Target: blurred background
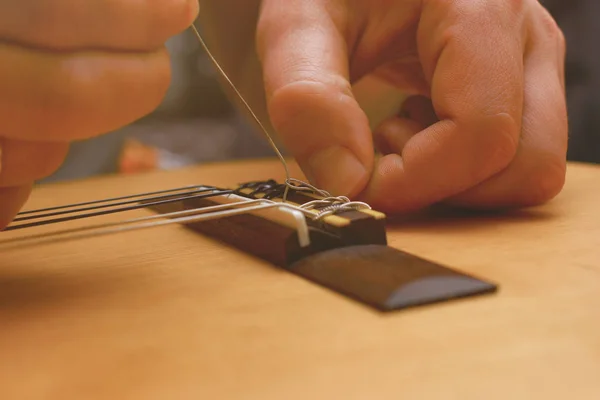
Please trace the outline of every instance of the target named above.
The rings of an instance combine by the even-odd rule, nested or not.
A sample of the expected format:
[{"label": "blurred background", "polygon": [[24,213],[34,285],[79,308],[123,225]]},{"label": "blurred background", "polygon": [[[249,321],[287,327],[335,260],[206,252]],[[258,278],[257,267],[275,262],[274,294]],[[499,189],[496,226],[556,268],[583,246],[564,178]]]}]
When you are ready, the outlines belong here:
[{"label": "blurred background", "polygon": [[[192,32],[188,30],[167,43],[172,58],[173,78],[170,89],[162,104],[153,114],[121,130],[93,139],[73,144],[66,161],[58,171],[43,182],[78,179],[94,175],[119,173],[131,174],[160,169],[173,169],[195,164],[227,160],[270,156],[274,155],[261,133],[234,109],[217,79],[216,71]],[[568,44],[566,73],[567,79],[567,95],[570,118],[570,139],[569,160],[596,163],[600,163],[600,57],[595,38],[600,38],[600,0],[542,0],[543,4],[548,8],[564,31]]]}]

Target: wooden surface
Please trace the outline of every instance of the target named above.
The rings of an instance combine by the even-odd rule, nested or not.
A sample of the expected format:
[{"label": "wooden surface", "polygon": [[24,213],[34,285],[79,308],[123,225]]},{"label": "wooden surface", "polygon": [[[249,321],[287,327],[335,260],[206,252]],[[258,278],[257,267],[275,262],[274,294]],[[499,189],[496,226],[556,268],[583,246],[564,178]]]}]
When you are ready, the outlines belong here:
[{"label": "wooden surface", "polygon": [[[565,191],[553,202],[540,208],[503,215],[425,215],[393,222],[389,228],[390,245],[501,284],[499,294],[383,315],[283,271],[176,226],[9,252],[0,253],[0,400],[140,399],[287,399],[600,399],[600,168],[571,165]],[[108,178],[38,188],[27,208],[31,208],[199,183],[226,185],[261,178],[281,178],[279,164],[270,161],[207,166],[175,172],[123,178]]]}]

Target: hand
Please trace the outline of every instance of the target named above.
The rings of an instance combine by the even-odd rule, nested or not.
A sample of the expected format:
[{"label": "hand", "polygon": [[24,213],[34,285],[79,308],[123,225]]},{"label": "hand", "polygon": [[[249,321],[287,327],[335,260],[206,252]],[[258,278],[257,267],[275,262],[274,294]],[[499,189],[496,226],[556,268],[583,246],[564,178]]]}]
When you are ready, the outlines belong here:
[{"label": "hand", "polygon": [[121,127],[154,110],[162,100],[170,83],[170,63],[164,44],[167,39],[188,27],[196,17],[198,6],[197,0],[154,1],[100,0],[81,1],[49,0],[0,0],[0,228],[5,227],[19,210],[27,199],[33,182],[50,174],[60,166],[67,152],[69,142],[92,137]]},{"label": "hand", "polygon": [[[312,182],[335,193],[359,197],[387,212],[411,211],[439,202],[464,206],[488,208],[537,205],[555,197],[563,187],[566,167],[567,123],[563,74],[565,43],[559,28],[538,1],[446,0],[361,1],[357,0],[263,0],[260,13],[257,36],[258,53],[262,63],[268,109],[273,126]],[[353,84],[366,77],[384,82],[411,96],[402,109],[371,131],[368,120],[353,91]],[[377,148],[382,156],[373,155]]]}]

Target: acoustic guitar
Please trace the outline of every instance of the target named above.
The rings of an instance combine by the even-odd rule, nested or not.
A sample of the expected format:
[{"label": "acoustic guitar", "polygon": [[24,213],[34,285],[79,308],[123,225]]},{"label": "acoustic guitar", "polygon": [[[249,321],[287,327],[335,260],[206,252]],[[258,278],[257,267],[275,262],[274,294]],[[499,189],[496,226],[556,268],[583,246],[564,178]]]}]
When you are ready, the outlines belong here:
[{"label": "acoustic guitar", "polygon": [[551,398],[595,398],[600,392],[600,334],[598,314],[600,304],[599,228],[594,196],[600,171],[591,167],[571,165],[569,185],[558,199],[540,208],[492,214],[480,214],[436,209],[405,217],[388,216],[361,203],[336,199],[309,186],[286,187],[276,159],[213,165],[133,176],[113,176],[37,187],[25,209],[0,237],[0,399],[341,399],[408,398],[412,399]]}]

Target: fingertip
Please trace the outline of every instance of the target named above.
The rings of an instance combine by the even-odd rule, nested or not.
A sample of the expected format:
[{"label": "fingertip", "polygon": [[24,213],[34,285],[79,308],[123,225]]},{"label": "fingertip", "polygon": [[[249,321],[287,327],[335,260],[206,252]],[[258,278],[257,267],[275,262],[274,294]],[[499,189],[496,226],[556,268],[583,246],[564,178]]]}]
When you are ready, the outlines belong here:
[{"label": "fingertip", "polygon": [[34,182],[47,177],[51,175],[58,170],[63,163],[69,151],[69,143],[63,142],[43,142],[2,139],[2,146],[4,149],[4,156],[0,161],[2,165],[0,172],[0,187],[16,187],[30,182]]},{"label": "fingertip", "polygon": [[305,168],[307,177],[318,187],[325,189],[335,196],[341,196],[354,197],[364,189],[368,183],[369,177],[368,171],[365,167],[350,150],[339,146],[334,146],[315,153],[309,158]]},{"label": "fingertip", "polygon": [[190,24],[192,23],[198,18],[200,10],[200,5],[198,0],[187,0],[188,4],[188,13]]},{"label": "fingertip", "polygon": [[5,229],[11,222],[28,200],[32,190],[33,184],[23,185],[24,186],[14,187],[0,188],[0,230]]},{"label": "fingertip", "polygon": [[167,39],[182,32],[186,29],[190,27],[195,23],[199,16],[200,10],[200,5],[198,0],[182,0],[182,3],[180,9],[181,14],[180,19],[181,23],[178,27],[174,29],[172,35],[167,35]]},{"label": "fingertip", "polygon": [[354,98],[338,86],[319,82],[304,81],[287,85],[275,91],[269,102],[269,110],[273,125],[286,147],[296,159],[309,180],[319,187],[337,195],[353,196],[363,190],[367,183],[372,170],[374,154],[371,133],[367,117]]},{"label": "fingertip", "polygon": [[407,184],[404,172],[404,163],[402,157],[398,154],[391,154],[377,157],[373,171],[367,186],[360,195],[359,198],[378,210],[387,213],[391,213],[395,214],[415,211],[423,207],[423,203],[419,202],[414,192],[409,191],[410,185]]},{"label": "fingertip", "polygon": [[[137,28],[137,32],[132,30],[132,34],[129,40],[136,38],[134,42],[144,43],[144,46],[140,48],[146,50],[154,49],[163,45],[170,39],[180,34],[191,26],[197,20],[200,10],[200,5],[198,0],[173,0],[166,2],[154,2],[149,8],[147,4],[132,2],[124,2],[129,3],[127,11],[134,18],[136,13],[140,16],[139,19],[132,19],[126,27],[130,28]],[[145,7],[143,11],[137,9],[140,5]],[[141,18],[147,15],[147,18]]]}]

